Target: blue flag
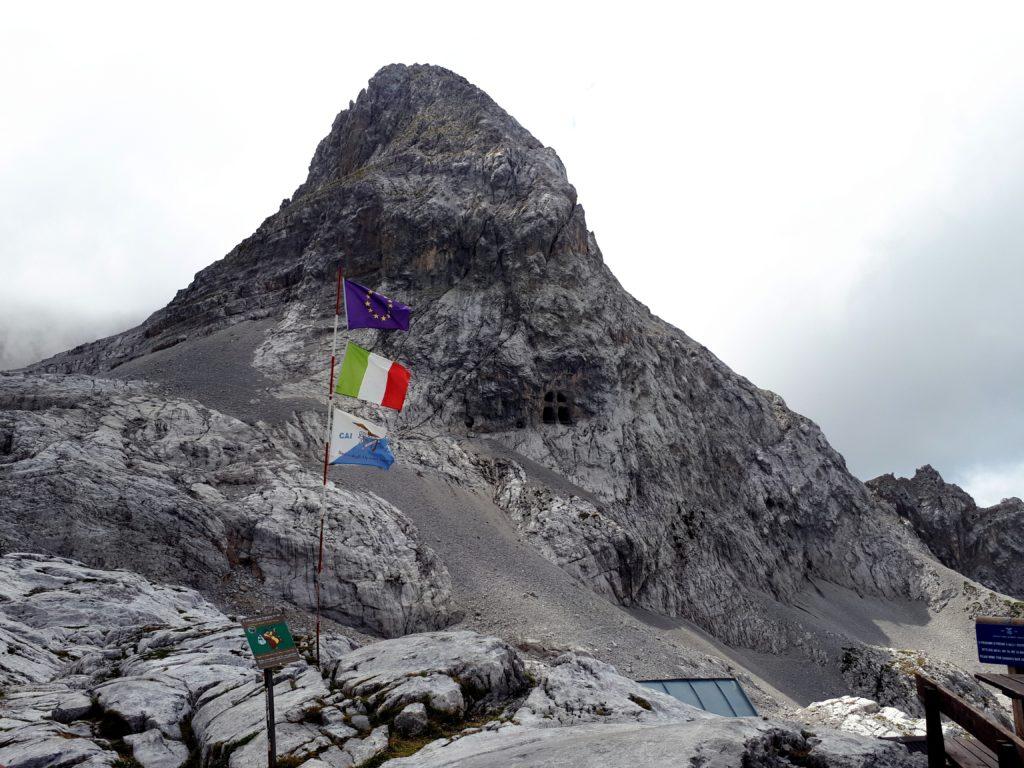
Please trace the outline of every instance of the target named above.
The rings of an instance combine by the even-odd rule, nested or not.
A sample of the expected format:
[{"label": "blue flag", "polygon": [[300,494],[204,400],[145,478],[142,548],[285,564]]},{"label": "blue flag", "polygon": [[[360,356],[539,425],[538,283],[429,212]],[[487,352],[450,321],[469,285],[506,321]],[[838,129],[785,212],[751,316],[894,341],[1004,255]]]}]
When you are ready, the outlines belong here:
[{"label": "blue flag", "polygon": [[411,309],[406,305],[382,295],[356,282],[346,279],[344,283],[346,315],[349,329],[364,328],[389,329],[409,331]]}]

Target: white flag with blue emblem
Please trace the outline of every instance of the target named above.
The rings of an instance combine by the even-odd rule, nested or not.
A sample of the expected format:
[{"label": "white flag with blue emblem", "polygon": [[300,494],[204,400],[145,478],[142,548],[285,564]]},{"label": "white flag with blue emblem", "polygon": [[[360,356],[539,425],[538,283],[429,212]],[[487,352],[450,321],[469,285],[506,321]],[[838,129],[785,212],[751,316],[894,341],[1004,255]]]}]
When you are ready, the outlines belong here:
[{"label": "white flag with blue emblem", "polygon": [[333,426],[329,452],[329,463],[333,465],[350,464],[374,466],[387,469],[394,463],[394,457],[386,437],[387,432],[385,428],[360,417],[354,416],[336,407],[333,412]]}]

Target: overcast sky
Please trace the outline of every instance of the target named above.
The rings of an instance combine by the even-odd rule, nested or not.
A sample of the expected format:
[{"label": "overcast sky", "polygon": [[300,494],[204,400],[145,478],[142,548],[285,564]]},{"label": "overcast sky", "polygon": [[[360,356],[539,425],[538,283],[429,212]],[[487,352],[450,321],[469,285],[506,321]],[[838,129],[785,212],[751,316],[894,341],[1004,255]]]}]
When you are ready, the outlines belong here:
[{"label": "overcast sky", "polygon": [[1021,304],[1024,275],[1024,58],[1022,9],[1016,3],[711,3],[671,4],[447,3],[374,4],[76,3],[7,6],[0,34],[0,368],[15,366],[137,323],[258,226],[303,179],[313,150],[335,117],[383,64],[427,62],[450,67],[484,89],[564,160],[609,265],[631,292],[748,377],[818,422],[857,475],[906,474],[927,462],[987,503],[1024,492],[1024,347]]}]

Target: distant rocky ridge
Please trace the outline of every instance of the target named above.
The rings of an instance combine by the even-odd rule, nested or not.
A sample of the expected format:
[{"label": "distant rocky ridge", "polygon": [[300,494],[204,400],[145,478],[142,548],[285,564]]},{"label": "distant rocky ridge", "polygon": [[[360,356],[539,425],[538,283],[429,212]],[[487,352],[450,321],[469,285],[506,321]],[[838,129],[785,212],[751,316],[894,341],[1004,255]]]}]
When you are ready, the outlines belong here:
[{"label": "distant rocky ridge", "polygon": [[918,535],[941,562],[998,592],[1024,599],[1024,570],[1019,566],[1024,560],[1024,502],[1019,498],[1008,498],[991,507],[979,508],[972,497],[955,484],[946,483],[937,471],[928,464],[917,470],[912,478],[897,478],[890,473],[867,482],[868,487],[877,498],[890,503],[902,517],[909,521]]}]

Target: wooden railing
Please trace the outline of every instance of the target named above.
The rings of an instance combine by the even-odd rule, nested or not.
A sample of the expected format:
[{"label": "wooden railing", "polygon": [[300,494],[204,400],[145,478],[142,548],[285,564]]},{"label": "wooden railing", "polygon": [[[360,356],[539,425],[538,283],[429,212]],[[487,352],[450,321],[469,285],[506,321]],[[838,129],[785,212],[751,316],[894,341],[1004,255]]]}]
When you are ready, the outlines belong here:
[{"label": "wooden railing", "polygon": [[[915,674],[918,695],[924,704],[927,736],[928,768],[946,768],[950,764],[964,768],[1024,768],[1024,742],[1010,731],[989,719],[981,712],[953,693],[928,678]],[[943,714],[975,738],[966,739],[956,737],[944,738],[940,721]]]}]

